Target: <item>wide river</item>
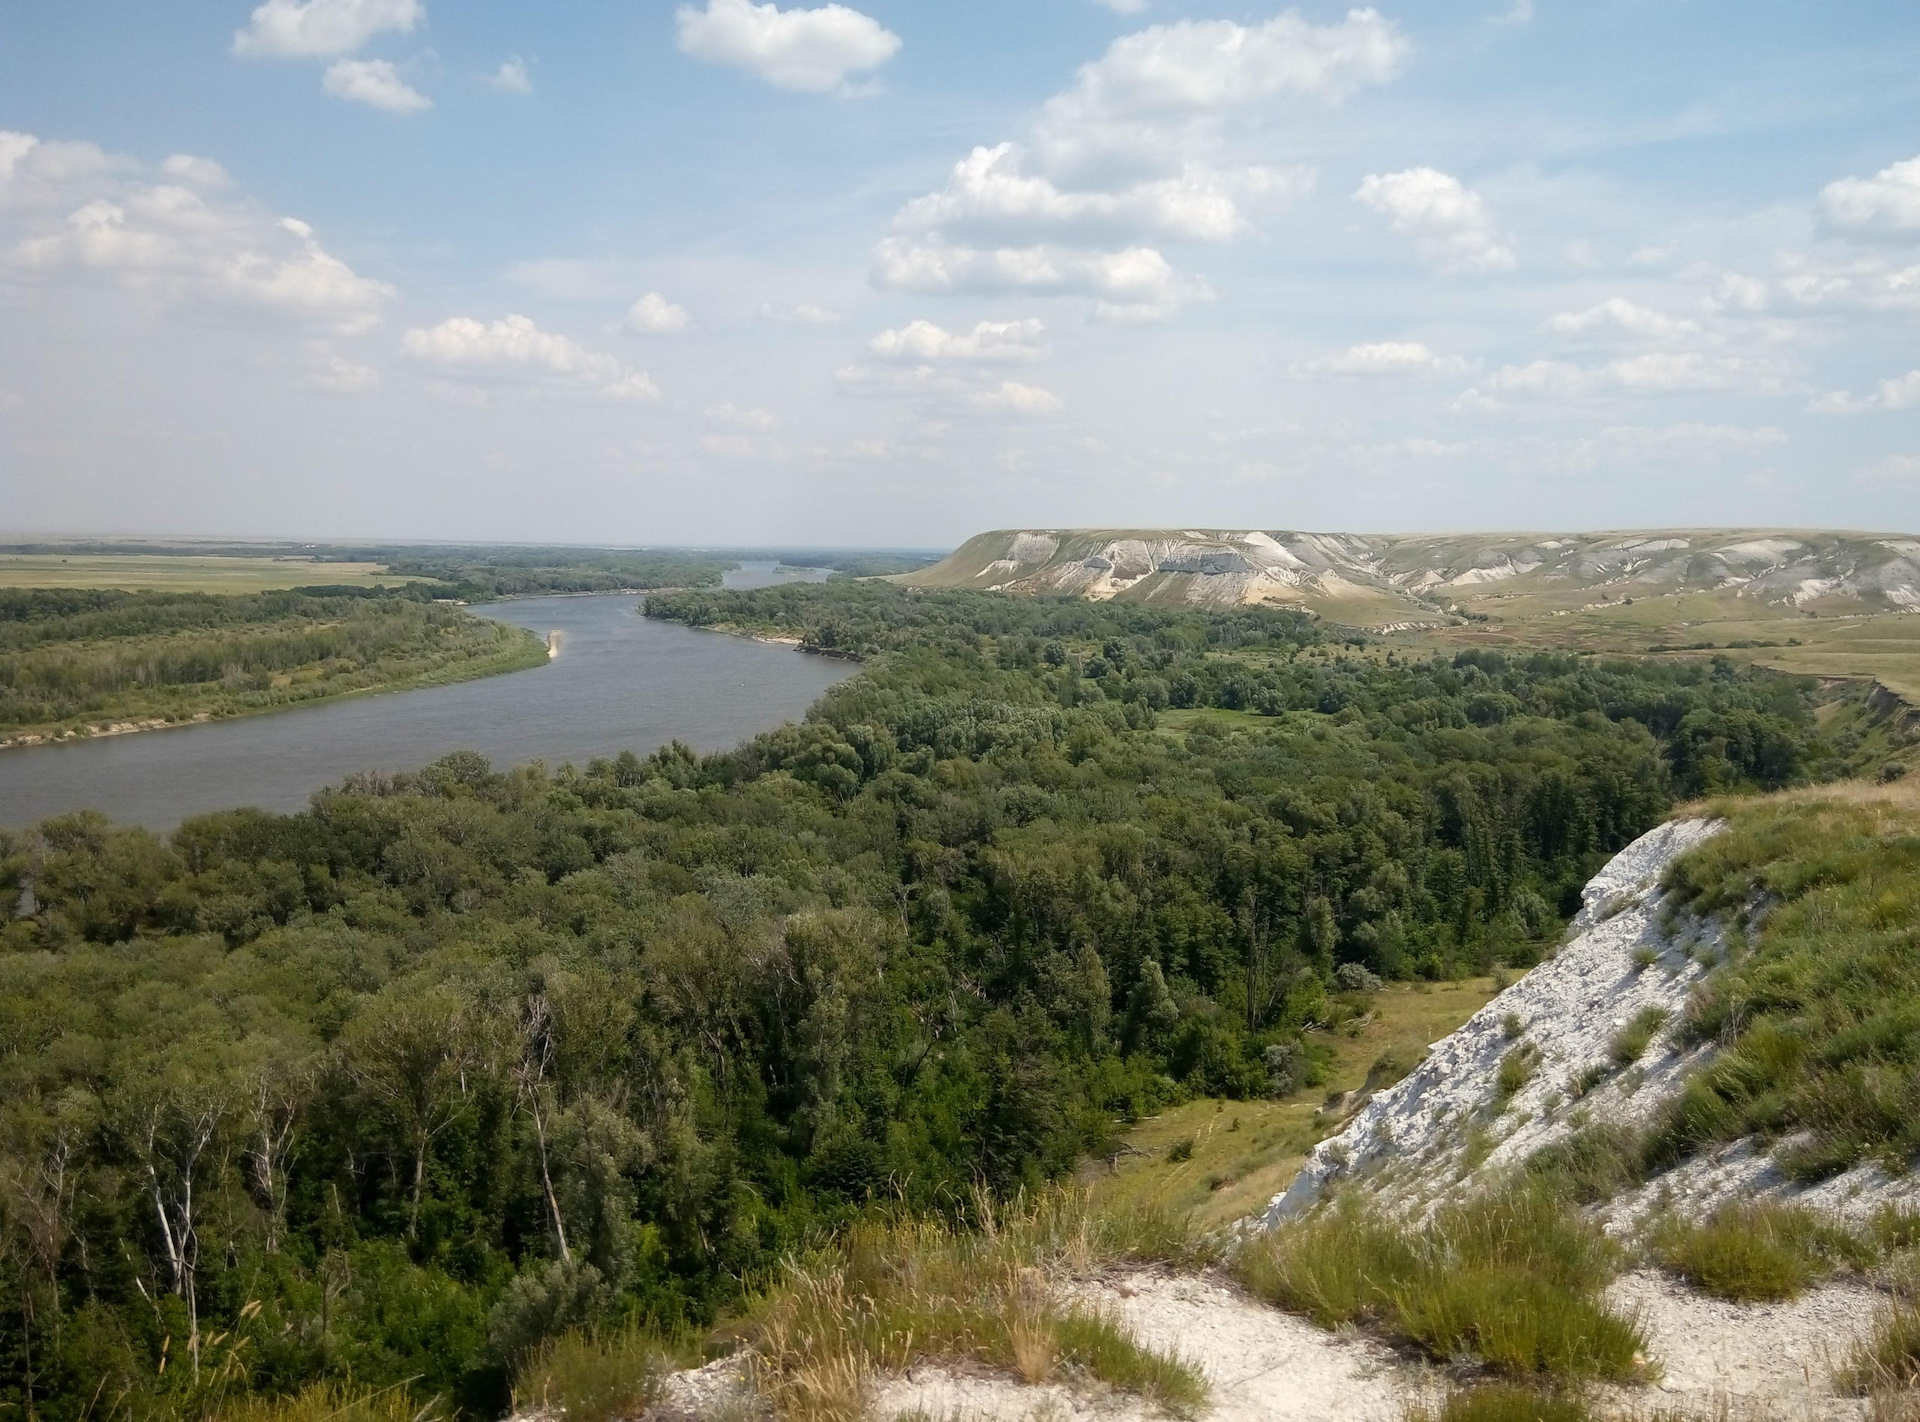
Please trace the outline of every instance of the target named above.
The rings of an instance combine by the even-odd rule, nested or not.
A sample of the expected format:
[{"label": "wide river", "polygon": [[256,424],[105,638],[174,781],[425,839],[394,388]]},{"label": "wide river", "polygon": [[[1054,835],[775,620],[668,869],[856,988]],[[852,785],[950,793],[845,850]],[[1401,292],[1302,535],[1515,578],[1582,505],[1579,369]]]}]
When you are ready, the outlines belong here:
[{"label": "wide river", "polygon": [[[802,714],[825,690],[857,669],[847,662],[799,653],[795,649],[644,619],[633,595],[524,599],[475,609],[540,633],[561,632],[561,653],[546,666],[444,687],[362,696],[269,714],[74,743],[0,751],[0,826],[16,827],[81,807],[103,810],[113,819],[164,830],[197,813],[240,805],[290,812],[304,807],[312,793],[357,771],[415,769],[455,749],[474,749],[502,767],[540,758],[551,766],[632,751],[643,755],[677,738],[701,750],[722,749]],[[728,577],[735,586],[775,581],[761,569]]]}]

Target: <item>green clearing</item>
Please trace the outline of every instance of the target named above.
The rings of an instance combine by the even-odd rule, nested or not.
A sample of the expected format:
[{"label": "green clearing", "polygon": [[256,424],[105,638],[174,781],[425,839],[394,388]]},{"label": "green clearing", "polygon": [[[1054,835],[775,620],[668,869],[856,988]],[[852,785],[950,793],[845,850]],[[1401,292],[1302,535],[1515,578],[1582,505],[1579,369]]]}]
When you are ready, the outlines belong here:
[{"label": "green clearing", "polygon": [[0,588],[51,588],[145,590],[216,593],[249,593],[311,586],[382,587],[432,579],[390,573],[384,564],[372,562],[323,562],[305,558],[213,556],[0,554]]},{"label": "green clearing", "polygon": [[[1324,1082],[1280,1100],[1200,1098],[1168,1109],[1127,1129],[1110,1158],[1086,1162],[1078,1173],[1102,1208],[1119,1211],[1154,1209],[1191,1217],[1198,1228],[1214,1229],[1259,1210],[1289,1183],[1313,1145],[1341,1128],[1346,1112],[1326,1109],[1327,1099],[1362,1089],[1376,1065],[1409,1067],[1424,1055],[1428,1045],[1453,1031],[1497,993],[1495,979],[1483,977],[1428,984],[1388,984],[1375,994],[1370,1009],[1345,1029],[1316,1036],[1331,1052]],[[1170,1148],[1191,1141],[1191,1154],[1181,1160],[1168,1160]]]}]

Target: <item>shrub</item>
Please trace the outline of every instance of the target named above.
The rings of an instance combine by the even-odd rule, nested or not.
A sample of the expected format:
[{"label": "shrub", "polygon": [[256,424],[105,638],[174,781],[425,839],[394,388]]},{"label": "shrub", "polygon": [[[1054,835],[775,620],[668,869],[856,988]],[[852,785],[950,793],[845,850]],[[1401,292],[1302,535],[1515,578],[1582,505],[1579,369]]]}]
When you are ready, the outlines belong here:
[{"label": "shrub", "polygon": [[1449,1207],[1416,1231],[1402,1231],[1354,1199],[1343,1199],[1249,1244],[1235,1259],[1239,1275],[1249,1290],[1324,1326],[1373,1321],[1437,1358],[1472,1357],[1509,1376],[1624,1379],[1636,1375],[1646,1343],[1637,1323],[1608,1310],[1599,1293],[1618,1266],[1619,1253],[1603,1234],[1538,1188],[1520,1188]]},{"label": "shrub", "polygon": [[1353,962],[1345,962],[1336,967],[1333,974],[1335,986],[1342,991],[1366,993],[1378,992],[1382,985],[1382,979],[1364,964]]},{"label": "shrub", "polygon": [[1187,1136],[1172,1143],[1168,1148],[1166,1157],[1169,1163],[1183,1163],[1192,1160],[1197,1140],[1192,1136]]},{"label": "shrub", "polygon": [[1724,1208],[1704,1223],[1694,1224],[1670,1217],[1655,1225],[1650,1238],[1651,1251],[1662,1265],[1708,1293],[1737,1301],[1776,1300],[1793,1297],[1838,1267],[1870,1264],[1874,1251],[1867,1242],[1837,1224],[1801,1207],[1762,1203]]},{"label": "shrub", "polygon": [[1613,1036],[1610,1046],[1610,1056],[1615,1066],[1624,1068],[1638,1061],[1670,1015],[1665,1008],[1650,1005],[1641,1009]]}]

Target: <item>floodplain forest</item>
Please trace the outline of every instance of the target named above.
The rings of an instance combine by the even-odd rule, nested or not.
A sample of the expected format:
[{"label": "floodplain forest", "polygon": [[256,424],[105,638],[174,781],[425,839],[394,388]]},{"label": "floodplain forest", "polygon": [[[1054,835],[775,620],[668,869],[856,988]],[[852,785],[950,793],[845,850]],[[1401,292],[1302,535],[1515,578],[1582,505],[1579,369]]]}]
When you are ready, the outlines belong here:
[{"label": "floodplain forest", "polygon": [[[1380,978],[1437,978],[1538,960],[1604,857],[1656,823],[1679,797],[1793,785],[1847,768],[1816,719],[1817,685],[1718,659],[1654,663],[1554,654],[1389,655],[1285,610],[1222,614],[849,584],[655,595],[650,616],[782,636],[865,663],[796,723],[705,758],[678,746],[579,766],[497,768],[458,752],[415,774],[350,779],[293,816],[238,810],[191,819],[164,838],[81,812],[0,839],[0,1169],[0,1406],[41,1419],[193,1417],[322,1382],[389,1388],[473,1418],[500,1414],[516,1365],[571,1327],[705,1328],[792,1257],[902,1213],[960,1218],[1059,1176],[1131,1120],[1193,1095],[1285,1096],[1321,1079],[1328,1030],[1363,1012]],[[367,598],[342,608],[442,637],[432,603]],[[102,639],[144,602],[87,609]]]}]

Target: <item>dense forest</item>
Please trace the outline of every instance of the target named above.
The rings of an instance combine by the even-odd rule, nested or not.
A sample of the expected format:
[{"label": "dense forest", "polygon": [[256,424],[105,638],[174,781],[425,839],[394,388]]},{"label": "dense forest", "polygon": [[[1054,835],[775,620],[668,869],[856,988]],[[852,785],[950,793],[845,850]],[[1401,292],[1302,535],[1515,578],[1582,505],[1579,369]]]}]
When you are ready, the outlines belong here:
[{"label": "dense forest", "polygon": [[537,635],[436,601],[418,584],[395,590],[319,587],[241,595],[60,589],[0,590],[0,745],[22,737],[59,735],[113,722],[174,721],[268,709],[367,688],[418,685],[538,665],[547,654]]},{"label": "dense forest", "polygon": [[1536,960],[1602,858],[1659,820],[1676,796],[1805,780],[1829,766],[1806,683],[1717,660],[1662,664],[1478,652],[1408,660],[1284,611],[1196,612],[837,584],[654,597],[651,615],[789,636],[866,663],[797,723],[704,759],[679,746],[577,767],[504,769],[456,753],[413,775],[356,778],[288,817],[241,810],[190,820],[165,839],[79,813],[0,840],[0,895],[18,904],[0,947],[0,1402],[47,1419],[194,1415],[231,1396],[333,1377],[439,1395],[475,1418],[498,1411],[513,1362],[563,1327],[626,1317],[668,1327],[709,1323],[785,1253],[877,1207],[963,1212],[977,1185],[1005,1193],[1060,1173],[1128,1120],[1189,1095],[1284,1096],[1319,1079],[1328,1029],[1363,1010],[1379,977],[1441,976]]}]

